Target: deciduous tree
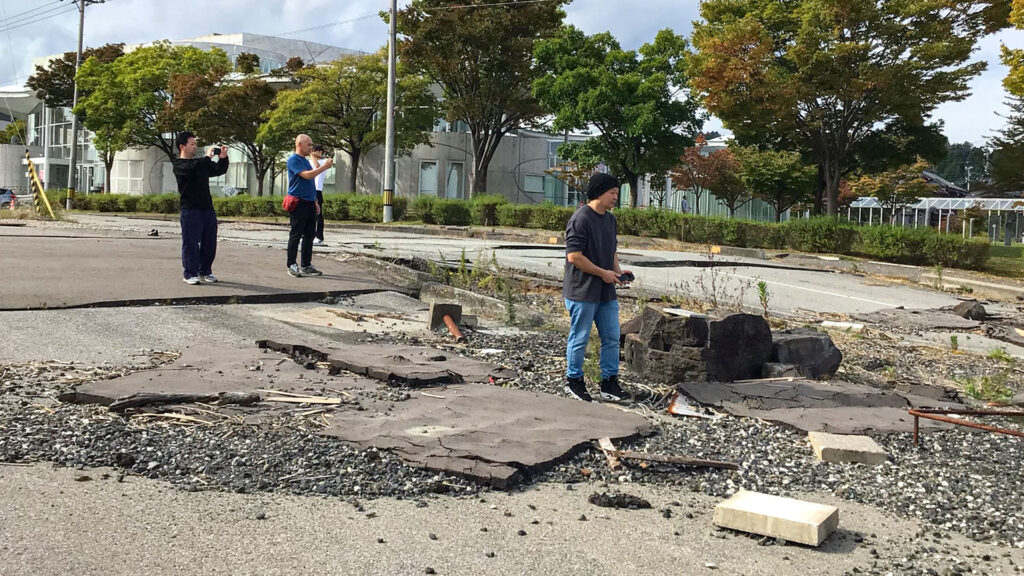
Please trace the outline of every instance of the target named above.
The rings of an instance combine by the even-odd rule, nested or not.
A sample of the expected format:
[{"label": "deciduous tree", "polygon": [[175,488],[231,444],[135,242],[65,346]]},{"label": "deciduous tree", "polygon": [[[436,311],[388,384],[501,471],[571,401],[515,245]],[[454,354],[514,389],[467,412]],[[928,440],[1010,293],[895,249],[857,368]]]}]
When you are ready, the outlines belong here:
[{"label": "deciduous tree", "polygon": [[664,173],[674,165],[685,147],[692,144],[703,123],[696,101],[687,97],[683,89],[687,83],[684,59],[687,41],[667,29],[660,31],[654,40],[635,51],[623,49],[609,32],[588,36],[575,27],[567,26],[555,37],[538,43],[535,53],[538,68],[543,74],[534,84],[534,93],[543,107],[554,114],[553,129],[558,131],[596,127],[600,134],[588,140],[563,146],[559,152],[585,165],[607,163],[615,174],[630,185],[629,206],[636,207],[640,177],[646,174]]},{"label": "deciduous tree", "polygon": [[399,12],[396,25],[399,33],[405,37],[399,44],[400,59],[414,72],[422,74],[442,88],[444,113],[449,122],[462,121],[468,125],[472,146],[471,196],[485,193],[489,165],[503,137],[540,116],[543,112],[530,91],[537,74],[533,67],[534,42],[556,33],[564,18],[562,7],[568,0],[533,1],[513,0],[498,3],[490,0],[415,0]]}]

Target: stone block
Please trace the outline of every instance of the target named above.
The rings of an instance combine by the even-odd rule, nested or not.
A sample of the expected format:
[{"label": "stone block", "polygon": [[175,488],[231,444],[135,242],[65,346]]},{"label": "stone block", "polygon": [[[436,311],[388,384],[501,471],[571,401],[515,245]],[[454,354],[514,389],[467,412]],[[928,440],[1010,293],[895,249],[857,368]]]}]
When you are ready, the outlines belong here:
[{"label": "stone block", "polygon": [[715,507],[713,521],[716,526],[782,539],[811,546],[818,546],[838,528],[839,513],[836,507],[748,491],[741,491]]},{"label": "stone block", "polygon": [[643,316],[644,315],[640,314],[626,322],[621,324],[620,329],[620,346],[624,347],[625,345],[626,337],[631,334],[638,334],[642,326]]},{"label": "stone block", "polygon": [[625,340],[624,354],[625,360],[633,371],[657,382],[674,385],[683,382],[703,382],[707,380],[704,355],[705,350],[701,348],[685,347],[676,347],[670,352],[652,349],[636,334],[628,334]]},{"label": "stone block", "polygon": [[693,316],[689,317],[667,314],[657,307],[648,305],[643,311],[640,338],[652,349],[668,352],[677,347],[704,347],[708,338],[708,324],[705,318]]},{"label": "stone block", "polygon": [[818,460],[825,462],[858,463],[869,465],[878,465],[887,461],[888,455],[883,448],[868,436],[835,434],[811,431],[807,434]]},{"label": "stone block", "polygon": [[792,364],[770,363],[763,364],[762,375],[763,378],[774,378],[797,377],[802,377],[798,366]]},{"label": "stone block", "polygon": [[725,382],[761,377],[763,365],[770,360],[772,349],[772,333],[766,320],[758,315],[737,313],[718,318],[711,318],[708,323],[709,328],[707,350],[705,357],[707,361],[707,376],[709,380]]},{"label": "stone block", "polygon": [[802,376],[813,379],[832,376],[841,364],[843,356],[841,351],[836,347],[828,334],[805,328],[797,328],[772,334],[772,346],[771,361],[775,363],[796,365]]}]

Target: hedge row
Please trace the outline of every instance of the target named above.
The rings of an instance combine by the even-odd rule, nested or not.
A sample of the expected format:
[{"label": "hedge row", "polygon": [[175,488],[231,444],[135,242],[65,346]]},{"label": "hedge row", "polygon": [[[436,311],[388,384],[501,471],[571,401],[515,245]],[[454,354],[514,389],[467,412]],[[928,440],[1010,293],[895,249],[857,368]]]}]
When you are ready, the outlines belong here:
[{"label": "hedge row", "polygon": [[[179,194],[171,193],[158,195],[144,195],[98,194],[77,196],[74,202],[76,209],[89,211],[110,212],[137,212],[171,214],[179,212]],[[324,200],[324,217],[331,220],[350,220],[364,222],[381,222],[383,210],[383,201],[380,195],[345,194],[341,195],[326,195]],[[218,215],[224,217],[288,217],[287,213],[281,208],[282,196],[255,197],[249,196],[214,197],[214,206]],[[394,200],[393,211],[396,221],[404,218],[409,203],[406,198],[399,197]],[[50,193],[51,201],[64,202],[65,195]]]},{"label": "hedge row", "polygon": [[[691,215],[664,210],[620,208],[615,210],[620,234],[677,239],[690,243],[863,256],[890,262],[974,269],[982,269],[989,256],[988,243],[983,240],[966,240],[957,235],[942,235],[929,228],[912,229],[886,226],[862,227],[831,218],[796,219],[781,224]],[[576,208],[549,204],[535,205],[510,204],[503,196],[482,196],[470,201],[419,196],[412,204],[410,213],[408,198],[396,197],[394,204],[394,220],[402,220],[407,214],[429,224],[498,226],[563,231]],[[76,199],[76,208],[104,212],[146,212],[170,214],[178,211],[178,194],[138,196],[101,194],[81,196]],[[326,196],[324,214],[327,219],[380,222],[382,213],[381,195],[343,194]],[[220,216],[265,217],[284,217],[280,196],[262,197],[238,196],[214,199],[215,208]],[[51,199],[63,203],[63,198],[54,193]]]}]

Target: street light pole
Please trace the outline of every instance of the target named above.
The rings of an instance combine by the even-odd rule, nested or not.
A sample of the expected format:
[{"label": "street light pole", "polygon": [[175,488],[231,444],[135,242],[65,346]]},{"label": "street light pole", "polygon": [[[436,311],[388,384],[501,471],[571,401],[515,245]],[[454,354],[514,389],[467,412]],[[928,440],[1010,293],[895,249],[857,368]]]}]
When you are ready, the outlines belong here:
[{"label": "street light pole", "polygon": [[77,184],[77,161],[78,143],[79,121],[74,109],[77,105],[78,96],[77,75],[81,62],[83,47],[83,42],[85,7],[89,4],[101,3],[105,0],[76,0],[79,10],[79,23],[75,70],[75,78],[73,84],[71,145],[69,164],[68,187],[68,193],[66,201],[66,209],[71,209]]},{"label": "street light pole", "polygon": [[393,203],[395,184],[394,138],[396,75],[396,38],[397,0],[391,0],[389,24],[388,77],[388,82],[386,116],[386,130],[385,153],[383,207],[383,222],[388,223],[393,221]]}]

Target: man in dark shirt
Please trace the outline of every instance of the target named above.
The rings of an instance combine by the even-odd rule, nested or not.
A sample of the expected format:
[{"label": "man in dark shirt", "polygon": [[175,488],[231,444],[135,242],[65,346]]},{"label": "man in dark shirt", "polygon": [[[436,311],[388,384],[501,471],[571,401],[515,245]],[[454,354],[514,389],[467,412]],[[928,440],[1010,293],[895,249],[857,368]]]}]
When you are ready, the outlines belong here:
[{"label": "man in dark shirt", "polygon": [[586,189],[588,203],[577,210],[568,222],[566,230],[566,261],[563,285],[563,297],[572,322],[567,343],[567,380],[565,392],[579,400],[592,401],[584,380],[583,363],[592,325],[596,324],[601,341],[600,358],[601,381],[600,390],[602,398],[614,401],[631,400],[631,395],[622,389],[618,381],[620,327],[616,285],[624,284],[619,275],[630,273],[621,269],[617,254],[617,224],[611,209],[617,205],[620,185],[619,181],[610,175],[597,173],[591,178]]},{"label": "man in dark shirt", "polygon": [[180,197],[180,219],[182,234],[182,261],[184,272],[184,280],[187,284],[214,283],[218,281],[212,273],[212,265],[216,255],[217,229],[218,225],[209,187],[209,179],[225,174],[228,168],[227,148],[221,146],[219,156],[214,156],[214,148],[209,149],[208,156],[195,158],[197,147],[194,135],[190,132],[179,132],[175,140],[179,151],[179,158],[174,160],[173,169]]}]

